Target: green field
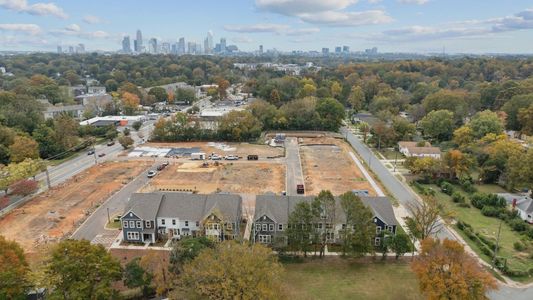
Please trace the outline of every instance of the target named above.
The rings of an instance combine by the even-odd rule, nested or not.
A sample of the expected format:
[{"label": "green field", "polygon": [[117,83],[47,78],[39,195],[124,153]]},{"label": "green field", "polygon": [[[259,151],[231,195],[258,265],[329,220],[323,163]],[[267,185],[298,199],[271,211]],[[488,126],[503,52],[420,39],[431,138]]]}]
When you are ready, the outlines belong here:
[{"label": "green field", "polygon": [[[446,211],[452,213],[454,218],[469,224],[473,227],[474,231],[479,232],[491,239],[496,240],[500,219],[484,216],[479,209],[472,207],[468,208],[460,207],[452,201],[451,197],[441,192],[439,187],[435,185],[424,185],[422,186],[430,187],[436,192],[435,196]],[[510,226],[503,222],[501,227],[500,244],[498,256],[506,258],[510,268],[520,270],[528,270],[533,267],[533,259],[529,258],[528,250],[521,252],[514,249],[513,244],[523,239],[523,236],[516,232],[511,230]],[[491,263],[492,259],[482,253],[478,246],[465,235],[462,231],[455,227],[456,230],[476,253],[486,262]],[[501,188],[494,185],[475,186],[479,191],[486,192],[498,192],[505,191]],[[521,277],[510,277],[514,280],[525,282],[533,282],[533,278]],[[459,187],[455,186],[456,190],[460,191]],[[464,195],[468,197],[465,192]]]},{"label": "green field", "polygon": [[384,263],[379,261],[373,262],[357,262],[347,259],[329,257],[324,259],[310,259],[303,263],[292,263],[284,265],[286,271],[283,279],[286,289],[287,298],[292,300],[303,299],[422,299],[418,287],[417,281],[408,264],[401,262],[395,262],[393,258]]}]

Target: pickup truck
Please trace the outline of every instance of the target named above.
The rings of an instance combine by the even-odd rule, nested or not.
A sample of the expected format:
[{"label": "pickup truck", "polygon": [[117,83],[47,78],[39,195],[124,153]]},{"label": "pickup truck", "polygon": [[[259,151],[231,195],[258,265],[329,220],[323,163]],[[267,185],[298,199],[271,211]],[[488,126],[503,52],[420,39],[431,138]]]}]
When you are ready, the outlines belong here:
[{"label": "pickup truck", "polygon": [[297,187],[297,194],[303,194],[305,193],[304,186],[303,184],[297,184],[296,189]]},{"label": "pickup truck", "polygon": [[225,160],[238,160],[239,158],[238,156],[234,155],[227,155],[225,158]]}]

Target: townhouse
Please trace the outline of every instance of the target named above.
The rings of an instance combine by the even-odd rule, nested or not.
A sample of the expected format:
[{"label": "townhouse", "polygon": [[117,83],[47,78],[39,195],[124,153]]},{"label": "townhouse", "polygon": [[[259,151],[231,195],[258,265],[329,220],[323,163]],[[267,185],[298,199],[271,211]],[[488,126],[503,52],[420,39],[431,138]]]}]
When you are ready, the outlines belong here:
[{"label": "townhouse", "polygon": [[[289,216],[299,202],[305,201],[310,203],[314,200],[315,196],[289,196],[267,195],[261,195],[256,197],[256,206],[252,231],[252,235],[253,241],[265,244],[277,245],[286,243],[286,232],[289,221]],[[374,197],[362,196],[361,200],[373,213],[373,221],[376,227],[376,234],[374,238],[374,245],[379,246],[381,242],[381,234],[383,230],[392,234],[396,234],[398,223],[395,217],[390,200],[386,197]],[[321,230],[326,230],[327,243],[340,243],[342,240],[341,236],[342,230],[346,228],[346,217],[340,203],[340,197],[335,197],[336,203],[334,224],[325,224],[326,228],[322,228],[323,224],[319,223],[314,225]]]},{"label": "townhouse", "polygon": [[240,196],[236,195],[217,194],[203,195],[172,192],[158,192],[154,193],[137,193],[132,195],[121,218],[121,223],[124,241],[136,243],[154,243],[159,240],[174,239],[180,239],[185,236],[206,236],[218,241],[236,238],[239,234],[241,215],[241,206],[242,200]]}]

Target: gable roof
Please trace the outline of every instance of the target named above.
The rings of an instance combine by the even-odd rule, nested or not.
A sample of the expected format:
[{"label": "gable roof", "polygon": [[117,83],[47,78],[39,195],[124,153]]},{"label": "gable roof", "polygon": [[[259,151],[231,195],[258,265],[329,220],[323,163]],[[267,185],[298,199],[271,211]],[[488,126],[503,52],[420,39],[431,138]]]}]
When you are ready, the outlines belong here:
[{"label": "gable roof", "polygon": [[[278,223],[288,223],[288,219],[290,214],[294,209],[297,203],[305,201],[310,203],[314,200],[315,196],[290,196],[268,195],[258,195],[256,198],[256,205],[254,217],[254,222],[265,215]],[[386,197],[360,197],[363,203],[372,210],[373,214],[388,225],[398,225],[390,200]],[[338,222],[345,222],[345,215],[340,206],[340,197],[335,197],[337,209],[336,218]]]},{"label": "gable roof", "polygon": [[533,199],[525,195],[516,194],[508,193],[498,193],[497,195],[504,198],[509,205],[512,205],[513,201],[516,200],[516,207],[526,212],[527,213],[533,213]]},{"label": "gable roof", "polygon": [[126,207],[125,212],[131,211],[140,218],[146,220],[154,220],[158,217],[165,218],[177,218],[185,220],[200,221],[216,210],[227,220],[232,220],[240,216],[241,198],[239,195],[231,195],[211,194],[207,195],[191,194],[175,192],[156,192],[154,193],[137,193],[133,194]]},{"label": "gable roof", "polygon": [[[418,142],[412,141],[402,141],[398,142],[398,144],[400,147],[410,148],[414,148],[417,147]],[[422,147],[431,147],[431,145],[430,143],[426,141],[424,146]]]},{"label": "gable roof", "polygon": [[408,148],[409,153],[414,154],[441,154],[441,152],[439,148],[437,147],[411,147],[413,148]]}]

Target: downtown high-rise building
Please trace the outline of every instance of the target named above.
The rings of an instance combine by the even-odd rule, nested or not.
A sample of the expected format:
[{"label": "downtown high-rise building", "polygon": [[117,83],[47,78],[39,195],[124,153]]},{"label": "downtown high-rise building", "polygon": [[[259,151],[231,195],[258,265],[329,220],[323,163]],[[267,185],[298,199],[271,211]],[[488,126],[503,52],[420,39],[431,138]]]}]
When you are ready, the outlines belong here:
[{"label": "downtown high-rise building", "polygon": [[177,49],[177,54],[185,54],[186,52],[185,39],[182,37],[180,37],[178,42]]},{"label": "downtown high-rise building", "polygon": [[57,46],[57,53],[59,54],[63,53],[63,50],[61,46]]},{"label": "downtown high-rise building", "polygon": [[157,54],[158,52],[158,47],[157,40],[156,38],[152,38],[149,40],[148,47],[148,52],[152,54]]},{"label": "downtown high-rise building", "polygon": [[214,49],[213,42],[213,35],[212,31],[208,31],[206,39],[204,41],[204,52],[207,54],[209,54],[213,52],[213,47]]},{"label": "downtown high-rise building", "polygon": [[136,38],[134,44],[134,50],[136,53],[140,53],[143,52],[143,45],[142,34],[141,30],[137,30],[136,34]]},{"label": "downtown high-rise building", "polygon": [[124,36],[122,42],[122,52],[127,54],[131,53],[131,47],[130,36]]},{"label": "downtown high-rise building", "polygon": [[220,52],[224,53],[225,51],[226,53],[227,47],[226,40],[225,38],[221,38],[220,41]]}]

